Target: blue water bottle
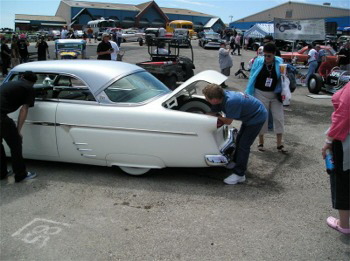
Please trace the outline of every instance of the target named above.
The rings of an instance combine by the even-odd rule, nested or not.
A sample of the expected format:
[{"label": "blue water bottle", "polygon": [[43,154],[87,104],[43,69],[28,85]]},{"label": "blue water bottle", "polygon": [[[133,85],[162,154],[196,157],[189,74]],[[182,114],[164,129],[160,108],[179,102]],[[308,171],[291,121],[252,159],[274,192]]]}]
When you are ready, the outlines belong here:
[{"label": "blue water bottle", "polygon": [[326,170],[328,174],[332,174],[334,170],[335,166],[334,165],[333,157],[332,153],[328,150],[327,149],[326,154],[325,160]]}]

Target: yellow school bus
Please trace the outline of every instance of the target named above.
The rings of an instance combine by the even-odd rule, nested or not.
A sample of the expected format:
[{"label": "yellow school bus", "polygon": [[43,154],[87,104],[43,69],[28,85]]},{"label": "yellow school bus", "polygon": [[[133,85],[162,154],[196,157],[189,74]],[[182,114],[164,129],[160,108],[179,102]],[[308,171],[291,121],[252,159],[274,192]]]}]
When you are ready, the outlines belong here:
[{"label": "yellow school bus", "polygon": [[166,31],[170,33],[174,33],[174,29],[178,28],[187,29],[189,30],[189,33],[191,38],[197,34],[194,31],[194,27],[193,22],[185,20],[175,20],[166,25]]}]

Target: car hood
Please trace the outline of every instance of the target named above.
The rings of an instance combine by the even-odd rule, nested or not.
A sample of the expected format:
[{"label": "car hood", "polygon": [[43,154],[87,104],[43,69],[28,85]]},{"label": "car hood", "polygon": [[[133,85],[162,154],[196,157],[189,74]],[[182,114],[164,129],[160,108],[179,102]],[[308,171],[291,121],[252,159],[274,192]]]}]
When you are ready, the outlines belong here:
[{"label": "car hood", "polygon": [[199,73],[192,77],[182,84],[172,92],[167,95],[162,99],[166,100],[172,97],[177,95],[180,92],[187,88],[191,88],[192,87],[188,87],[193,83],[199,81],[205,81],[209,83],[212,83],[220,85],[221,84],[226,80],[227,80],[227,77],[220,73],[214,70],[207,70]]}]

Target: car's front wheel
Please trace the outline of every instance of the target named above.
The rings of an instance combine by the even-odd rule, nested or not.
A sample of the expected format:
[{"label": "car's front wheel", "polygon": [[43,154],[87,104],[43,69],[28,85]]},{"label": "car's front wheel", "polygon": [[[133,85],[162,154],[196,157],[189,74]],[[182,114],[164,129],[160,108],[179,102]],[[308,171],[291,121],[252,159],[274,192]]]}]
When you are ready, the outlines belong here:
[{"label": "car's front wheel", "polygon": [[181,111],[194,113],[205,114],[211,111],[211,107],[206,103],[198,100],[193,100],[188,102],[187,102],[181,106],[179,110]]},{"label": "car's front wheel", "polygon": [[313,74],[309,77],[308,84],[308,89],[310,93],[318,94],[321,90],[323,86],[323,81],[322,77],[318,74]]},{"label": "car's front wheel", "polygon": [[142,175],[146,173],[151,170],[148,168],[144,168],[130,167],[120,166],[119,168],[124,172],[130,175],[139,176],[137,175]]},{"label": "car's front wheel", "polygon": [[285,31],[285,27],[284,26],[280,26],[279,28],[280,32],[284,32]]}]

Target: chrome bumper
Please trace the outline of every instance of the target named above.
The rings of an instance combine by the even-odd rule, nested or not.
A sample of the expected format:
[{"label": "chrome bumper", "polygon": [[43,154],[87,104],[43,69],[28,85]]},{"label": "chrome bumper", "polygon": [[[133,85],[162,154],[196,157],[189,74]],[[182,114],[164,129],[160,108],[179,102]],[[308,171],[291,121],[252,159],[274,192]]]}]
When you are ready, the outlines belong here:
[{"label": "chrome bumper", "polygon": [[229,130],[228,131],[228,136],[227,140],[224,145],[221,149],[220,151],[221,155],[207,155],[205,156],[205,160],[208,166],[224,166],[228,164],[230,162],[236,147],[236,143],[235,145],[237,133],[237,129],[233,128]]}]

